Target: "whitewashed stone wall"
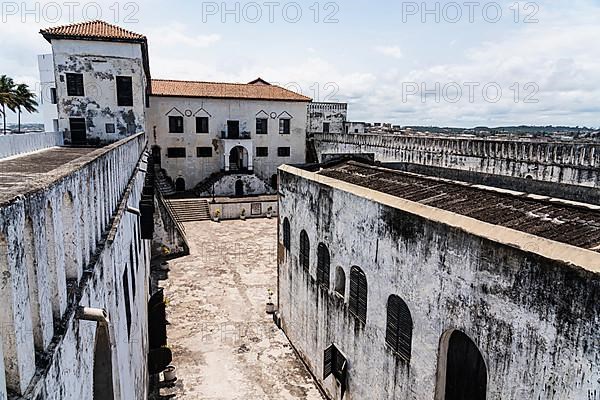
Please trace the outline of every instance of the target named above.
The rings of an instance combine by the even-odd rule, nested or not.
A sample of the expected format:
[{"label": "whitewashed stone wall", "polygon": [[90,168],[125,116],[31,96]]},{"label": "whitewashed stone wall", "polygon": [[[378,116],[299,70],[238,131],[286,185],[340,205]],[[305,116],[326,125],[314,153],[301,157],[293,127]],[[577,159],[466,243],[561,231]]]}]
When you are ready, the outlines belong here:
[{"label": "whitewashed stone wall", "polygon": [[[441,340],[445,333],[460,329],[473,340],[483,355],[488,373],[487,400],[543,399],[548,400],[600,400],[600,349],[596,344],[600,307],[595,299],[600,292],[600,273],[546,258],[535,252],[528,252],[471,234],[425,217],[374,201],[375,195],[359,196],[333,187],[319,176],[314,182],[280,169],[279,287],[279,310],[286,333],[331,399],[340,400],[340,388],[332,377],[323,380],[323,351],[334,342],[349,358],[347,400],[444,399],[436,387]],[[386,304],[391,294],[401,297],[409,307],[414,324],[410,364],[399,360],[386,345]],[[366,325],[359,324],[348,310],[350,268],[358,265],[367,276],[368,296]],[[318,287],[315,280],[318,242],[326,243],[331,256],[330,286],[327,291]],[[299,265],[299,236],[304,228],[310,239],[310,274]],[[291,227],[291,252],[284,249],[281,222],[288,217]],[[342,298],[333,292],[339,266],[345,273],[345,294]]]},{"label": "whitewashed stone wall", "polygon": [[323,123],[330,123],[329,132],[332,133],[344,133],[345,131],[344,126],[347,119],[347,103],[324,103],[314,102],[308,104],[307,123],[307,129],[309,133],[324,132]]},{"label": "whitewashed stone wall", "polygon": [[63,135],[55,132],[45,132],[43,133],[9,134],[9,135],[0,135],[0,159],[19,155],[61,145],[63,144]]},{"label": "whitewashed stone wall", "polygon": [[[145,130],[145,100],[147,84],[141,43],[110,42],[52,39],[58,103],[59,130],[63,133],[67,142],[70,140],[70,118],[85,118],[86,122],[88,142],[110,143],[130,135]],[[133,107],[120,107],[117,103],[116,76],[128,76],[132,77]],[[67,96],[66,73],[82,73],[85,87],[85,97]],[[115,133],[107,133],[106,124],[115,124]]]},{"label": "whitewashed stone wall", "polygon": [[600,145],[589,144],[548,143],[519,141],[445,138],[441,137],[416,137],[396,135],[372,134],[350,134],[346,135],[324,134],[316,134],[313,139],[320,162],[336,154],[374,154],[376,161],[387,162],[403,162],[450,168],[545,181],[593,187],[600,187]]},{"label": "whitewashed stone wall", "polygon": [[[0,400],[8,393],[28,399],[76,400],[92,398],[96,334],[96,323],[75,319],[76,306],[102,308],[108,311],[113,383],[116,399],[145,399],[147,392],[147,311],[150,244],[139,239],[140,230],[138,217],[125,211],[125,204],[136,208],[140,198],[145,174],[137,169],[146,143],[145,135],[140,134],[91,153],[59,168],[33,188],[32,192],[0,206],[0,302],[0,333],[3,356],[0,360],[0,370],[6,369],[6,385],[0,385]],[[128,277],[131,322],[129,335],[126,321],[124,275]]]},{"label": "whitewashed stone wall", "polygon": [[[250,132],[251,140],[241,140],[242,144],[250,148],[249,154],[254,156],[252,162],[254,174],[266,182],[277,173],[277,168],[283,164],[305,163],[306,149],[306,102],[263,101],[236,99],[183,98],[151,96],[147,125],[151,143],[160,147],[161,155],[161,166],[174,181],[180,177],[184,177],[186,188],[191,189],[214,173],[225,169],[225,158],[230,156],[225,152],[226,142],[238,142],[239,140],[222,139],[222,132],[226,131],[228,120],[240,120],[240,132]],[[184,116],[184,134],[169,133],[169,116]],[[196,134],[196,117],[209,117],[209,134]],[[291,117],[291,133],[287,135],[279,135],[279,117]],[[186,147],[186,158],[167,158],[168,147]],[[268,118],[268,135],[256,134],[256,118]],[[212,158],[198,158],[196,147],[213,147]],[[278,157],[278,147],[291,147],[291,157]],[[256,147],[268,147],[268,157],[256,157]]]}]

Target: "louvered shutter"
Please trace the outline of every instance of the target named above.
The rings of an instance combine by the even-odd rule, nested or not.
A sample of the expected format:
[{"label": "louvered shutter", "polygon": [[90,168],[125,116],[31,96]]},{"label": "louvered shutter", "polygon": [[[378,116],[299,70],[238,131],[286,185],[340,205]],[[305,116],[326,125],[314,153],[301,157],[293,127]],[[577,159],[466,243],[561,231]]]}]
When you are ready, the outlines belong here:
[{"label": "louvered shutter", "polygon": [[413,324],[409,309],[405,302],[397,296],[391,295],[388,301],[386,336],[386,342],[400,357],[406,361],[410,361]]},{"label": "louvered shutter", "polygon": [[330,257],[329,252],[326,246],[321,242],[318,247],[318,252],[317,275],[317,283],[321,285],[326,288],[329,288],[330,282]]},{"label": "louvered shutter", "polygon": [[328,378],[333,372],[333,366],[335,350],[335,346],[331,344],[331,346],[327,348],[324,352],[323,380],[324,378],[324,380]]},{"label": "louvered shutter", "polygon": [[291,247],[291,242],[290,227],[289,220],[285,217],[283,224],[283,239],[284,247],[289,251]]}]

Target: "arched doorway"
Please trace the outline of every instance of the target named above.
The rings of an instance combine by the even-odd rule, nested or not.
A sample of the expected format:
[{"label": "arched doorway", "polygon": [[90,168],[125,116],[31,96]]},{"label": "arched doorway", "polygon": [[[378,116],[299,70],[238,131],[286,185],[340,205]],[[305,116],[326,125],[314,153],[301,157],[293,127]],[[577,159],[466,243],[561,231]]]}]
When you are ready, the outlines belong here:
[{"label": "arched doorway", "polygon": [[237,147],[232,148],[229,155],[229,171],[244,171],[248,170],[248,151],[244,147],[240,146],[235,146]]},{"label": "arched doorway", "polygon": [[184,178],[180,177],[176,179],[175,187],[177,192],[184,192],[186,189],[185,182]]},{"label": "arched doorway", "polygon": [[439,376],[436,399],[443,400],[485,400],[487,389],[487,369],[485,361],[476,344],[464,333],[457,330],[452,330],[443,335],[440,347],[440,354],[438,362]]},{"label": "arched doorway", "polygon": [[242,180],[240,179],[238,179],[235,184],[235,195],[238,196],[244,196],[244,184]]},{"label": "arched doorway", "polygon": [[96,339],[94,353],[93,386],[93,400],[114,400],[112,369],[112,356],[109,336],[108,327],[104,325],[98,324],[96,330]]},{"label": "arched doorway", "polygon": [[271,186],[274,191],[277,191],[278,189],[278,176],[277,174],[273,174],[271,178]]}]

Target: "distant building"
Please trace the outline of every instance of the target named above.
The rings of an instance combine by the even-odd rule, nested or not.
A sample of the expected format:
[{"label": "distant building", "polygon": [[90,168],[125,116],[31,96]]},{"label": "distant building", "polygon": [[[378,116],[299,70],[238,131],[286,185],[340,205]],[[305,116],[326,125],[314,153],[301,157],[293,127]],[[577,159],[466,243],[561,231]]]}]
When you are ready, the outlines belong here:
[{"label": "distant building", "polygon": [[45,132],[59,132],[59,126],[57,100],[58,98],[56,89],[54,61],[52,54],[38,55],[38,62],[40,77],[40,86],[39,103],[44,119],[44,128]]},{"label": "distant building", "polygon": [[353,134],[361,134],[365,133],[367,128],[367,124],[363,122],[352,122],[350,121],[345,123],[345,133],[348,134],[348,133]]},{"label": "distant building", "polygon": [[308,104],[307,127],[308,134],[315,133],[344,133],[344,125],[347,119],[347,103],[336,103],[328,102],[324,103],[320,102],[316,102]]},{"label": "distant building", "polygon": [[600,217],[595,207],[510,193],[504,191],[370,166],[351,162],[320,168],[283,166],[280,170],[280,213],[278,275],[278,322],[330,399],[357,400],[430,399],[449,400],[594,399],[598,397],[600,347],[596,346],[600,308],[595,296],[600,288]]}]

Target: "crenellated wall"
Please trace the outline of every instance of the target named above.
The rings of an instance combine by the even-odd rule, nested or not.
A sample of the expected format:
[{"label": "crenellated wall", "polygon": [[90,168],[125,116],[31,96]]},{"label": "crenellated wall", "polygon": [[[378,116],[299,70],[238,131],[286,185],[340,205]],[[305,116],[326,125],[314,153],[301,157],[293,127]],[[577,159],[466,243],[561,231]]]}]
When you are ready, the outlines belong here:
[{"label": "crenellated wall", "polygon": [[[127,211],[127,207],[138,207],[145,175],[141,168],[147,137],[142,133],[97,150],[61,166],[36,180],[28,192],[17,195],[0,205],[0,302],[0,332],[3,357],[0,357],[0,371],[5,368],[6,386],[0,384],[0,399],[4,400],[8,389],[9,398],[75,400],[92,398],[95,379],[94,360],[107,357],[113,368],[105,368],[96,378],[103,377],[112,383],[115,399],[144,399],[147,391],[147,312],[150,243],[140,240],[139,216]],[[78,306],[106,309],[108,316],[109,347],[102,353],[101,327],[97,323],[76,319],[75,313]]]},{"label": "crenellated wall", "polygon": [[338,154],[373,154],[376,161],[410,163],[450,168],[545,181],[592,187],[600,187],[600,144],[594,144],[496,140],[467,138],[427,137],[377,134],[347,134],[343,135],[318,133],[314,135],[314,143],[320,162],[325,161]]}]

